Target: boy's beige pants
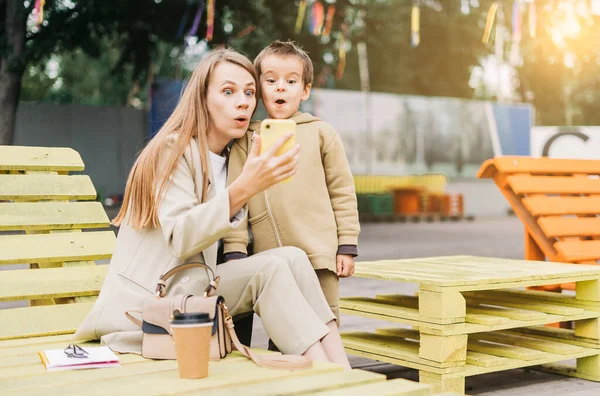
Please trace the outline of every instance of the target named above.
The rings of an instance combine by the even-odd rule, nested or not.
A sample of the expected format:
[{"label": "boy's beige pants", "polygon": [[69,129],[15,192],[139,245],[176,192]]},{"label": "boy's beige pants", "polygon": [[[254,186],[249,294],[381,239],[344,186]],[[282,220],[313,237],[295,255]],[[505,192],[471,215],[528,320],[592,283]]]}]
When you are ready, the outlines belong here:
[{"label": "boy's beige pants", "polygon": [[322,290],[324,294],[328,304],[331,310],[336,317],[337,321],[337,326],[340,327],[339,304],[339,279],[337,276],[337,274],[327,269],[319,269],[315,270]]}]

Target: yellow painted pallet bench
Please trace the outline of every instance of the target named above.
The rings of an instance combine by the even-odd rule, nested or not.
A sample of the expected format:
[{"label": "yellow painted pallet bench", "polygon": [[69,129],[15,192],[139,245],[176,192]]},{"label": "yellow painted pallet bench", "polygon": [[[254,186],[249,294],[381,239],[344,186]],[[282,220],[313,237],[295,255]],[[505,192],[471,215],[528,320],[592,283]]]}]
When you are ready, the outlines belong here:
[{"label": "yellow painted pallet bench", "polygon": [[[479,178],[493,179],[495,183],[525,227],[525,259],[543,261],[547,259],[555,262],[597,264],[600,259],[600,176],[600,161],[550,158],[545,157],[537,158],[517,156],[503,156],[488,160],[483,163],[478,173]],[[572,283],[547,287],[552,290],[573,289]]]},{"label": "yellow painted pallet bench", "polygon": [[[0,266],[2,270],[0,278],[0,302],[11,302],[24,300],[26,307],[7,308],[0,310],[0,340],[16,338],[72,333],[88,312],[100,289],[106,272],[106,266],[96,266],[94,260],[111,258],[116,239],[113,231],[108,229],[109,220],[101,204],[93,201],[96,197],[96,191],[89,176],[69,173],[83,171],[84,164],[79,154],[74,150],[67,148],[0,146]],[[19,264],[26,264],[27,269],[14,269]]]},{"label": "yellow painted pallet bench", "polygon": [[[400,295],[379,295],[374,298],[354,297],[342,298],[340,312],[412,326],[412,328],[390,328],[378,329],[374,332],[347,332],[342,335],[348,353],[417,369],[422,383],[433,384],[438,391],[464,392],[465,377],[492,372],[577,359],[577,368],[552,365],[550,370],[600,382],[600,267],[596,266],[551,263],[468,256],[451,256],[430,258],[357,262],[355,276],[418,284],[418,296]],[[520,289],[524,287],[570,282],[576,283],[576,296],[542,291]],[[544,327],[544,324],[574,320],[575,330]]]},{"label": "yellow painted pallet bench", "polygon": [[19,302],[20,307],[0,308],[0,395],[19,393],[44,396],[58,388],[64,394],[106,395],[111,394],[188,394],[199,393],[213,395],[240,393],[246,395],[286,395],[290,394],[347,395],[380,394],[411,396],[433,395],[434,387],[405,380],[387,381],[384,375],[359,370],[345,371],[338,365],[316,362],[311,370],[294,372],[261,368],[237,353],[211,365],[209,378],[199,381],[179,380],[176,361],[151,361],[136,355],[121,355],[121,367],[108,369],[47,372],[39,359],[38,352],[47,349],[64,348],[71,340],[71,335],[89,311],[98,294],[106,274],[107,265],[95,265],[94,260],[109,259],[114,249],[116,235],[108,228],[109,220],[101,204],[94,201],[97,192],[88,176],[68,174],[84,170],[83,161],[76,151],[66,148],[0,146],[0,290],[0,304]]}]

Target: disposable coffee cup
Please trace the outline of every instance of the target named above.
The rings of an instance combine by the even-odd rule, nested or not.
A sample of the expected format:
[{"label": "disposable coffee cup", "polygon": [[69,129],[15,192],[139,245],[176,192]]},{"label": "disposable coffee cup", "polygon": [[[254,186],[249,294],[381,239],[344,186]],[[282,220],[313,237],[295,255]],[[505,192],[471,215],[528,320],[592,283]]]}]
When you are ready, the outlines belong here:
[{"label": "disposable coffee cup", "polygon": [[195,312],[197,313],[185,313],[175,314],[171,323],[171,327],[173,334],[176,350],[176,356],[178,364],[180,378],[193,379],[204,378],[208,376],[211,332],[213,324],[209,317],[208,313]]}]

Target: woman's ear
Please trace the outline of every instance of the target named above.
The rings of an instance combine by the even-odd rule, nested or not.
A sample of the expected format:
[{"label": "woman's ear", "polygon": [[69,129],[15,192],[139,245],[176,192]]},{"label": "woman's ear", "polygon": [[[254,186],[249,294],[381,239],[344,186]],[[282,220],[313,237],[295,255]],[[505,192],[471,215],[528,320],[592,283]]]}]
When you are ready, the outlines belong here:
[{"label": "woman's ear", "polygon": [[310,96],[310,93],[312,85],[311,84],[307,84],[304,88],[303,95],[301,99],[303,101],[307,100]]}]

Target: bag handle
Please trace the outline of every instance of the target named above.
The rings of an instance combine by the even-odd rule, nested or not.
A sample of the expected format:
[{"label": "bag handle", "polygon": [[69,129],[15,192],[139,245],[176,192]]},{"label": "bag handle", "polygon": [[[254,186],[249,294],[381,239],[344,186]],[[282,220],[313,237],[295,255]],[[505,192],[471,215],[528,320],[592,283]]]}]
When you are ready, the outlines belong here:
[{"label": "bag handle", "polygon": [[162,275],[157,282],[156,290],[156,294],[157,298],[161,298],[165,296],[166,292],[166,281],[171,277],[181,271],[192,268],[204,268],[209,276],[209,283],[208,287],[204,290],[204,296],[207,297],[213,296],[217,288],[220,280],[220,276],[215,276],[214,271],[210,267],[203,263],[197,262],[193,262],[187,263],[174,267]]},{"label": "bag handle", "polygon": [[235,349],[242,353],[245,357],[250,359],[260,366],[272,369],[295,370],[300,370],[312,368],[312,360],[308,357],[304,356],[275,354],[271,355],[256,355],[252,350],[241,343],[235,333],[233,320],[227,308],[223,302],[219,302],[225,318],[225,324]]},{"label": "bag handle", "polygon": [[142,314],[142,311],[140,310],[129,310],[125,312],[126,317],[135,324],[139,326],[140,327],[142,327],[143,321],[139,319],[132,315],[132,313]]}]

